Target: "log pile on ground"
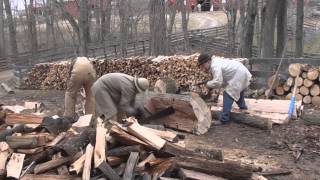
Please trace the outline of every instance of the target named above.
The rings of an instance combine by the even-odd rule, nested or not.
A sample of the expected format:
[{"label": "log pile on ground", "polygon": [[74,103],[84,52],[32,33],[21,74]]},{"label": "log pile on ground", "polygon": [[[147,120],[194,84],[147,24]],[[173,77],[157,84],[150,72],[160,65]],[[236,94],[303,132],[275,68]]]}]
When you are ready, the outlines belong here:
[{"label": "log pile on ground", "polygon": [[293,93],[296,85],[295,96],[297,101],[301,100],[305,104],[310,104],[320,106],[320,98],[319,73],[320,67],[317,67],[306,64],[301,64],[295,63],[297,64],[290,64],[288,68],[289,76],[287,79],[285,76],[278,76],[274,81],[275,76],[270,77],[268,81],[268,88],[271,89],[272,83],[274,80],[273,86],[273,90],[276,95],[285,97],[289,100]]},{"label": "log pile on ground", "polygon": [[[160,130],[141,125],[133,117],[125,119],[125,124],[120,124],[116,122],[104,122],[98,118],[95,127],[89,126],[91,119],[88,115],[81,117],[73,124],[62,118],[56,118],[46,117],[39,121],[32,120],[33,126],[29,125],[28,120],[29,116],[23,121],[21,121],[22,113],[4,121],[9,123],[4,125],[8,128],[0,131],[0,178],[13,177],[19,179],[29,180],[34,179],[84,179],[84,180],[104,178],[115,180],[124,179],[164,179],[168,178],[191,179],[218,179],[250,179],[254,172],[262,170],[259,168],[234,161],[224,161],[222,151],[218,149],[204,150],[199,150],[207,153],[197,153],[181,146],[177,143],[182,136],[176,132],[165,129]],[[20,122],[11,127],[12,122]]]},{"label": "log pile on ground", "polygon": [[[170,78],[176,81],[178,87],[187,90],[194,90],[197,92],[201,89],[193,84],[195,84],[210,79],[210,74],[201,71],[197,65],[197,59],[199,54],[192,54],[194,55],[186,56],[179,55],[171,56],[147,57],[134,57],[115,59],[97,60],[93,60],[97,71],[98,77],[106,73],[119,72],[128,74],[134,76],[134,75],[147,78],[151,81],[152,87],[159,78]],[[23,88],[36,89],[54,89],[61,90],[66,89],[66,84],[70,67],[70,60],[65,62],[47,63],[37,64],[30,72],[24,83]],[[247,63],[247,59],[241,59],[239,58],[235,60]]]}]

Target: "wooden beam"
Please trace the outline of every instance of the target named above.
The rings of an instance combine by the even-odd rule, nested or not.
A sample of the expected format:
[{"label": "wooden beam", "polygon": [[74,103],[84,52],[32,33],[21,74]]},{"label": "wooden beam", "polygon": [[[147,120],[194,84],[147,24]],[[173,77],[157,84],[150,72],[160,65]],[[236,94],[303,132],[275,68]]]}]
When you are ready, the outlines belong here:
[{"label": "wooden beam", "polygon": [[131,135],[117,126],[112,126],[111,130],[111,134],[116,137],[119,141],[127,145],[143,145],[147,147],[150,147],[151,149],[151,146],[144,142],[134,136]]},{"label": "wooden beam", "polygon": [[194,171],[181,168],[180,167],[179,174],[181,179],[184,180],[190,179],[195,180],[205,180],[203,179],[208,180],[227,180],[224,178],[218,177],[213,175],[209,175],[204,173]]},{"label": "wooden beam", "polygon": [[83,168],[85,160],[85,154],[83,155],[77,160],[72,164],[70,166],[69,170],[71,171],[75,171],[77,175],[78,174],[83,170]]},{"label": "wooden beam", "polygon": [[41,164],[36,165],[34,169],[34,173],[36,174],[40,174],[48,171],[52,169],[54,169],[69,162],[72,159],[69,157],[62,157],[52,160],[49,161]]},{"label": "wooden beam", "polygon": [[161,138],[150,131],[146,128],[140,125],[137,121],[137,120],[131,117],[131,118],[126,119],[130,124],[128,127],[128,131],[132,134],[136,136],[155,149],[160,150],[164,145],[166,141]]},{"label": "wooden beam", "polygon": [[134,145],[132,146],[124,146],[118,147],[108,150],[106,154],[109,156],[129,156],[131,152],[141,152],[143,149],[141,145]]},{"label": "wooden beam", "polygon": [[90,180],[91,165],[92,159],[94,148],[90,143],[89,143],[86,148],[85,159],[83,171],[82,178],[84,180]]},{"label": "wooden beam", "polygon": [[39,135],[41,136],[7,136],[6,138],[6,142],[9,144],[10,148],[15,149],[21,148],[22,149],[35,148],[40,146],[44,146],[46,144],[46,140],[47,140],[45,136]]},{"label": "wooden beam", "polygon": [[127,163],[124,174],[122,179],[125,180],[132,180],[134,176],[133,175],[135,168],[139,159],[139,153],[137,152],[132,152],[130,155],[128,160]]},{"label": "wooden beam", "polygon": [[81,180],[81,177],[65,175],[37,175],[31,174],[27,174],[20,180]]},{"label": "wooden beam", "polygon": [[7,165],[7,177],[13,177],[17,179],[19,179],[22,169],[25,156],[25,154],[15,153],[13,153]]},{"label": "wooden beam", "polygon": [[6,176],[6,163],[9,156],[9,147],[7,143],[5,142],[0,142],[0,180],[4,180]]},{"label": "wooden beam", "polygon": [[51,147],[56,145],[60,142],[66,137],[67,133],[65,132],[60,133],[58,136],[57,135],[55,139],[46,145],[46,146]]},{"label": "wooden beam", "polygon": [[98,118],[97,119],[96,136],[96,142],[94,152],[94,165],[96,169],[103,161],[106,161],[106,137],[108,130],[105,128],[103,122],[102,124],[102,119]]},{"label": "wooden beam", "polygon": [[[70,175],[68,170],[67,166],[63,165],[59,167],[57,167],[58,174],[61,175]],[[56,160],[57,159],[62,158],[61,152],[56,153],[58,154],[53,155],[52,160]]]},{"label": "wooden beam", "polygon": [[25,114],[11,113],[7,113],[7,116],[5,121],[7,125],[22,124],[41,124],[43,120],[43,117],[38,115],[30,114]]}]

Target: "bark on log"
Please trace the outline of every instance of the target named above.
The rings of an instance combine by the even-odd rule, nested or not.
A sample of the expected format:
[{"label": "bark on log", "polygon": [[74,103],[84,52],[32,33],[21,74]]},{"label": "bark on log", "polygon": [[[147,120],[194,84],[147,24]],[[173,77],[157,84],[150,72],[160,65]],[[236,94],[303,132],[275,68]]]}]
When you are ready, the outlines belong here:
[{"label": "bark on log", "polygon": [[295,77],[299,76],[301,72],[301,64],[295,63],[297,64],[290,64],[288,69],[289,71],[290,76]]},{"label": "bark on log", "polygon": [[185,95],[163,94],[151,94],[150,97],[145,104],[145,108],[152,114],[158,111],[166,108],[171,106],[175,109],[175,113],[170,116],[154,121],[160,124],[164,124],[165,126],[184,131],[191,132],[197,134],[203,134],[207,132],[211,125],[211,119],[212,119],[209,107],[206,104],[197,94],[193,93],[190,95]]},{"label": "bark on log", "polygon": [[319,73],[318,69],[312,68],[314,69],[310,69],[307,73],[307,78],[312,81],[318,79],[319,77]]},{"label": "bark on log", "polygon": [[305,87],[310,88],[314,83],[314,82],[308,79],[304,79],[304,83],[303,84]]},{"label": "bark on log", "polygon": [[129,156],[131,152],[141,152],[143,149],[141,145],[135,145],[131,146],[125,146],[119,147],[112,149],[111,149],[106,152],[107,156]]},{"label": "bark on log", "polygon": [[192,170],[197,171],[204,173],[211,174],[229,179],[233,180],[250,179],[250,178],[255,171],[259,171],[260,169],[247,165],[243,165],[238,162],[232,161],[223,161],[225,162],[210,160],[205,159],[190,157],[176,157],[173,159],[177,166],[179,167]]},{"label": "bark on log", "polygon": [[320,96],[316,96],[312,97],[312,104],[316,106],[320,106]]},{"label": "bark on log", "polygon": [[319,117],[320,109],[318,108],[316,108],[308,106],[306,107],[305,107],[302,113],[300,118],[303,120],[304,124],[309,125],[320,125],[320,121]]},{"label": "bark on log", "polygon": [[131,153],[127,162],[127,163],[124,174],[122,179],[125,180],[129,180],[133,179],[133,174],[136,166],[139,159],[139,153],[137,152],[131,152]]},{"label": "bark on log", "polygon": [[299,91],[301,95],[307,96],[308,94],[309,96],[309,88],[308,88],[304,86],[302,86]]},{"label": "bark on log", "polygon": [[36,165],[34,169],[34,173],[36,174],[40,174],[48,171],[52,169],[54,169],[69,162],[72,159],[69,157],[61,157],[56,159],[40,164]]},{"label": "bark on log", "polygon": [[43,117],[37,115],[29,114],[22,114],[12,113],[8,113],[5,121],[7,125],[22,124],[41,124],[43,120]]},{"label": "bark on log", "polygon": [[37,175],[31,174],[27,174],[20,180],[82,180],[81,177],[74,176],[62,175]]},{"label": "bark on log", "polygon": [[23,149],[34,148],[38,147],[43,146],[45,145],[47,141],[45,136],[11,136],[7,136],[6,139],[6,141],[12,149],[16,149],[20,148]]},{"label": "bark on log", "polygon": [[227,180],[224,178],[218,177],[213,175],[209,175],[204,173],[199,172],[185,169],[181,168],[180,167],[179,174],[180,178],[183,180],[191,179],[194,180],[205,180],[203,179],[208,180]]},{"label": "bark on log", "polygon": [[309,104],[313,101],[312,100],[311,96],[308,95],[303,98],[303,103],[305,104]]},{"label": "bark on log", "polygon": [[318,84],[314,84],[310,89],[310,94],[313,96],[318,96],[320,93],[320,88]]}]

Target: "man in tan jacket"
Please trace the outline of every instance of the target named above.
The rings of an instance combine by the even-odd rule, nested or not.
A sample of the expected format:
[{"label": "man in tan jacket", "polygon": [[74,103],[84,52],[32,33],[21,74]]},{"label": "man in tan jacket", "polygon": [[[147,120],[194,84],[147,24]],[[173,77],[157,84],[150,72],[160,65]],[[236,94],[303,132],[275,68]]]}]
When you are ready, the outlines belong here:
[{"label": "man in tan jacket", "polygon": [[69,118],[74,118],[75,112],[75,108],[76,104],[77,94],[83,86],[83,89],[84,87],[86,97],[85,98],[85,114],[94,114],[94,98],[91,91],[91,87],[95,81],[96,79],[96,72],[93,66],[93,65],[88,58],[84,57],[78,57],[74,62],[73,60],[71,67],[69,80],[67,86],[67,90],[65,94],[65,108],[64,117]]},{"label": "man in tan jacket", "polygon": [[96,81],[92,87],[92,91],[94,95],[95,99],[96,115],[97,117],[101,117],[105,120],[109,120],[111,119],[116,121],[120,119],[124,112],[129,116],[133,116],[138,115],[138,110],[134,106],[136,94],[145,92],[149,87],[149,82],[146,78],[141,78],[133,77],[129,75],[121,73],[110,73],[101,77]]}]

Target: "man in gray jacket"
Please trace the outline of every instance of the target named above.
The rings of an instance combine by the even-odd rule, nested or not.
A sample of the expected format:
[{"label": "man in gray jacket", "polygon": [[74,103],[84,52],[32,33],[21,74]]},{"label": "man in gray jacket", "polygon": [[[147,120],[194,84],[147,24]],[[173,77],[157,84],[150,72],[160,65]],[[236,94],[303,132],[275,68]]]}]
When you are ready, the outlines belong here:
[{"label": "man in gray jacket", "polygon": [[104,75],[97,80],[91,88],[95,99],[96,117],[102,117],[106,120],[113,120],[117,121],[118,119],[117,115],[123,112],[130,116],[137,115],[138,111],[134,107],[134,103],[136,94],[141,93],[145,91],[149,88],[149,81],[144,78],[138,78],[130,76],[126,74],[120,73],[111,73]]},{"label": "man in gray jacket", "polygon": [[240,109],[247,109],[247,107],[244,98],[244,90],[249,86],[250,82],[252,76],[248,69],[241,63],[237,61],[219,58],[217,57],[214,58],[207,54],[201,54],[198,59],[198,66],[202,69],[207,72],[212,72],[213,79],[206,84],[207,88],[211,89],[215,89],[219,88],[223,86],[224,87],[223,100],[223,111],[220,116],[220,120],[216,125],[224,124],[230,122],[230,114],[232,107],[233,102],[236,102]]}]

